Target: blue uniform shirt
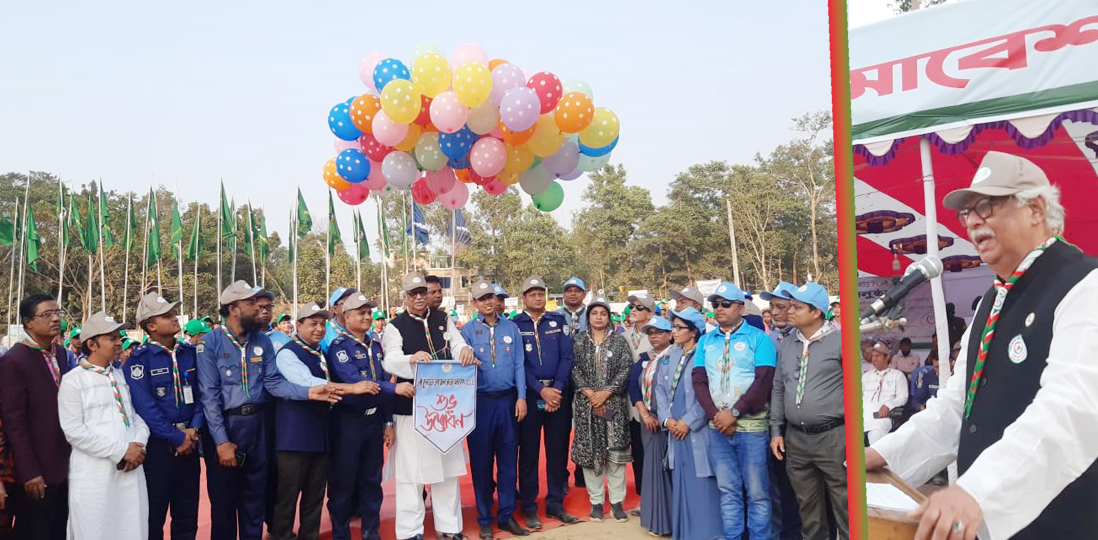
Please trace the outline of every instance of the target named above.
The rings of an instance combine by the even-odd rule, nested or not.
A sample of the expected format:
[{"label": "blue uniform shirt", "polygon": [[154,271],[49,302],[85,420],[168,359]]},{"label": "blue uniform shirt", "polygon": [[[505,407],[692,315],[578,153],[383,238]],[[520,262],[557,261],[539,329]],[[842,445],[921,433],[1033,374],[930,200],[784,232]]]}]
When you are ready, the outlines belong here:
[{"label": "blue uniform shirt", "polygon": [[[170,351],[156,343],[150,342],[137,346],[122,369],[130,389],[134,409],[149,427],[151,436],[169,441],[174,448],[183,444],[186,435],[174,424],[185,423],[191,428],[198,429],[203,426],[203,412],[197,401],[199,396],[196,372],[197,358],[195,346],[180,340],[176,355],[176,362],[182,394],[177,397],[173,374],[172,356]],[[186,397],[192,398],[188,404]]]},{"label": "blue uniform shirt", "polygon": [[215,444],[219,445],[229,441],[222,412],[246,405],[261,405],[267,400],[264,377],[266,372],[274,368],[275,356],[273,345],[264,332],[258,331],[243,337],[244,355],[249,391],[245,394],[241,372],[242,351],[234,345],[226,334],[228,327],[222,326],[202,336],[197,348],[199,391],[199,396],[205,420]]},{"label": "blue uniform shirt", "polygon": [[573,338],[577,335],[587,330],[587,317],[586,306],[582,307],[576,314],[571,313],[566,306],[562,306],[556,311],[565,317],[568,327],[566,331]]},{"label": "blue uniform shirt", "polygon": [[479,318],[473,320],[462,327],[461,334],[466,342],[473,350],[475,357],[482,363],[478,368],[478,391],[493,392],[500,392],[516,388],[520,399],[525,399],[526,391],[525,359],[522,350],[522,337],[516,323],[500,316],[494,330],[495,351],[494,366],[491,345],[492,330]]},{"label": "blue uniform shirt", "polygon": [[327,353],[330,346],[333,341],[348,331],[338,324],[335,319],[331,319],[326,326],[326,331],[325,335],[322,339],[320,345],[323,352]]},{"label": "blue uniform shirt", "polygon": [[276,354],[286,343],[290,342],[290,336],[279,330],[273,330],[267,334],[272,343]]},{"label": "blue uniform shirt", "polygon": [[526,388],[538,394],[544,387],[541,380],[553,380],[551,387],[562,391],[568,387],[574,360],[572,339],[567,332],[567,318],[558,312],[544,313],[536,323],[530,315],[524,312],[516,316],[512,321],[518,326],[522,339],[525,362]]},{"label": "blue uniform shirt", "polygon": [[[734,406],[741,395],[747,392],[755,380],[755,371],[757,367],[776,367],[776,351],[769,336],[744,320],[734,332],[727,334],[720,329],[705,334],[700,338],[696,350],[694,367],[705,367],[709,380],[709,388],[715,404],[718,408],[730,408]],[[722,370],[726,343],[730,360],[732,364],[728,374],[727,391],[722,390],[725,375]]]},{"label": "blue uniform shirt", "polygon": [[344,395],[342,400],[334,407],[338,409],[348,410],[363,414],[375,408],[386,422],[392,421],[392,405],[396,385],[389,380],[391,376],[383,370],[383,353],[380,343],[369,338],[361,344],[353,338],[346,335],[341,335],[333,341],[326,356],[333,382],[352,384],[365,380],[377,381],[381,388],[379,393],[374,395]]}]

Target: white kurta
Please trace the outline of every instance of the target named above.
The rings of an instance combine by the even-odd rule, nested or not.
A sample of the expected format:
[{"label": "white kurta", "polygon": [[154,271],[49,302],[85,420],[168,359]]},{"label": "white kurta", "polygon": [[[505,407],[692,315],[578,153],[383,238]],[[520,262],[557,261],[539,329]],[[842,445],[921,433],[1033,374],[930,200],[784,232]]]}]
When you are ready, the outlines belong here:
[{"label": "white kurta", "polygon": [[[395,464],[395,474],[397,482],[421,484],[431,484],[440,482],[447,478],[454,478],[462,476],[466,473],[465,444],[457,444],[448,452],[444,454],[414,430],[413,416],[394,415],[396,441],[392,448]],[[410,363],[410,356],[403,353],[403,338],[398,329],[389,326],[384,333],[382,341],[384,354],[383,367],[389,373],[405,379],[415,379],[415,365]],[[458,357],[463,349],[468,347],[451,319],[447,317],[447,328],[444,334],[454,357]]]},{"label": "white kurta", "polygon": [[880,418],[874,418],[874,414],[878,412],[883,405],[890,410],[905,405],[908,398],[908,380],[901,371],[891,368],[887,368],[883,371],[871,370],[863,374],[862,381],[863,398],[862,402],[864,431],[869,432],[874,431],[878,432],[870,441],[874,443],[877,439],[892,430],[892,421],[890,417]]},{"label": "white kurta", "polygon": [[103,374],[76,367],[64,376],[58,392],[58,405],[60,425],[72,447],[70,460],[68,540],[137,540],[148,538],[148,497],[143,467],[127,472],[118,471],[116,466],[123,458],[131,442],[146,444],[149,436],[148,427],[134,410],[125,377],[112,369],[109,373],[117,385],[131,425],[124,425],[109,379]]}]

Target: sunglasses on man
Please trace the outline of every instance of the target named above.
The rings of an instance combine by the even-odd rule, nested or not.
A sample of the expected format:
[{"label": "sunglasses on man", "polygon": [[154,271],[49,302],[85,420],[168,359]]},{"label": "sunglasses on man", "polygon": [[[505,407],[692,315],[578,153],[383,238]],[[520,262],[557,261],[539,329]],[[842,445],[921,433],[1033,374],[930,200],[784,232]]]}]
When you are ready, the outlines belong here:
[{"label": "sunglasses on man", "polygon": [[744,305],[742,302],[729,301],[715,301],[711,303],[714,309],[718,308],[729,308],[736,304]]},{"label": "sunglasses on man", "polygon": [[636,311],[651,311],[650,309],[642,305],[631,305],[631,310]]}]

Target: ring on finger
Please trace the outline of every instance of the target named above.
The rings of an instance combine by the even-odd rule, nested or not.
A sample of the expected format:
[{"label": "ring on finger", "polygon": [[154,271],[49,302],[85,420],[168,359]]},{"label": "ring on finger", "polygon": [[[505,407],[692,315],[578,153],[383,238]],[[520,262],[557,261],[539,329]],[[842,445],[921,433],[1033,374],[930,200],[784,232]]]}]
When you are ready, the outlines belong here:
[{"label": "ring on finger", "polygon": [[959,519],[953,522],[951,529],[953,533],[963,533],[965,529],[964,525]]}]

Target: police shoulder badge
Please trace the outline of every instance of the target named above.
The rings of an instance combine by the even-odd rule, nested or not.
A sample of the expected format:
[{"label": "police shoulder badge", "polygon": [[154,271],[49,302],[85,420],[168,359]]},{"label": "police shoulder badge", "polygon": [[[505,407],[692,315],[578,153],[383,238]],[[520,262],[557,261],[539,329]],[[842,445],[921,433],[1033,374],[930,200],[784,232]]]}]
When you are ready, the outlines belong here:
[{"label": "police shoulder badge", "polygon": [[341,363],[345,363],[349,361],[349,358],[345,350],[339,350],[336,355],[337,356],[337,360]]},{"label": "police shoulder badge", "polygon": [[253,349],[253,354],[259,356],[263,355],[263,348],[260,346],[254,346]]},{"label": "police shoulder badge", "polygon": [[1018,364],[1026,360],[1028,353],[1023,337],[1019,334],[1012,338],[1008,346],[1008,357],[1013,363]]},{"label": "police shoulder badge", "polygon": [[157,387],[156,390],[156,396],[159,398],[164,398],[166,395],[166,388],[164,387]]},{"label": "police shoulder badge", "polygon": [[144,366],[141,364],[135,364],[131,366],[130,371],[131,378],[138,380],[144,378]]}]

